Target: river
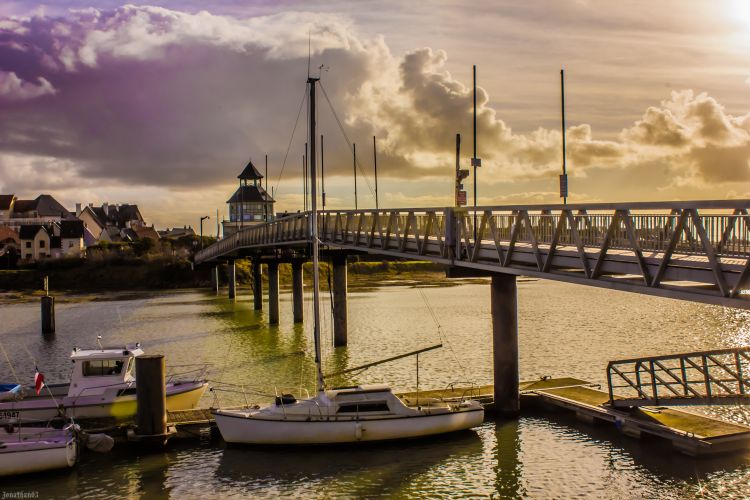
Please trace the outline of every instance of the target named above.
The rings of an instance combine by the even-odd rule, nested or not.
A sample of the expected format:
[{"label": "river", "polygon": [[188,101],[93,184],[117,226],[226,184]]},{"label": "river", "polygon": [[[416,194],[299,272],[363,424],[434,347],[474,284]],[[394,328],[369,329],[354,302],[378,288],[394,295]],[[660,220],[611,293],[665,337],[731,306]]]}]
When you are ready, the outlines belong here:
[{"label": "river", "polygon": [[[172,443],[165,452],[145,454],[121,447],[107,455],[84,454],[77,469],[1,481],[0,493],[38,492],[39,497],[148,498],[280,497],[469,496],[552,498],[726,498],[750,495],[750,454],[695,460],[673,452],[661,442],[626,438],[608,426],[590,427],[565,414],[525,414],[516,421],[489,421],[474,431],[426,440],[351,448],[267,449],[229,447],[207,438]],[[202,290],[108,295],[101,297],[59,297],[56,336],[45,340],[39,333],[39,303],[0,303],[0,338],[21,381],[32,383],[35,362],[50,383],[68,380],[70,349],[95,346],[98,334],[108,346],[140,341],[148,353],[164,353],[174,372],[193,368],[179,365],[209,364],[208,378],[218,390],[205,394],[202,406],[264,401],[267,394],[311,388],[314,376],[310,324],[293,325],[290,293],[282,294],[280,325],[269,328],[265,311],[254,312],[249,291],[243,289],[236,303]],[[750,344],[750,312],[547,281],[519,282],[519,317],[521,380],[530,380],[545,376],[573,376],[606,385],[605,364],[613,359]],[[452,382],[492,383],[489,285],[475,281],[455,286],[373,286],[349,289],[349,346],[335,350],[331,346],[331,314],[323,314],[323,356],[327,372],[349,367],[443,342],[444,348],[419,356],[420,388],[440,388]],[[372,368],[352,379],[338,379],[333,383],[388,382],[397,390],[413,390],[417,381],[414,357]],[[731,420],[750,424],[749,414],[738,408],[702,409]],[[10,367],[0,358],[0,380],[13,381]],[[305,317],[311,317],[310,300],[306,300]],[[322,311],[330,311],[325,293]]]}]

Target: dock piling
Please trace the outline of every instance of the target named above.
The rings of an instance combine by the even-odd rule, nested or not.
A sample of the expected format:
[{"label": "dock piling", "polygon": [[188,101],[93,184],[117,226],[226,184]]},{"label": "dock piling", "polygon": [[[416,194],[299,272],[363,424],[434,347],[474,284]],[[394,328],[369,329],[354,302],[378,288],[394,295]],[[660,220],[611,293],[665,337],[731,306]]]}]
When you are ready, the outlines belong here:
[{"label": "dock piling", "polygon": [[495,413],[504,416],[517,416],[520,410],[519,387],[518,334],[517,305],[517,290],[516,279],[515,275],[493,274],[491,281],[491,306],[493,333],[494,396],[495,400]]},{"label": "dock piling", "polygon": [[299,323],[303,322],[303,312],[304,308],[303,297],[303,267],[301,261],[293,261],[291,265],[292,277],[292,292],[293,314],[293,320],[295,323]]},{"label": "dock piling", "polygon": [[262,310],[262,272],[261,263],[259,259],[254,259],[252,265],[253,298],[254,300],[254,310]]},{"label": "dock piling", "polygon": [[54,334],[56,329],[55,320],[55,302],[53,296],[46,295],[41,298],[41,325],[43,334]]},{"label": "dock piling", "polygon": [[154,445],[164,445],[174,432],[170,432],[167,422],[165,374],[165,360],[163,355],[143,355],[135,358],[136,380],[137,380],[136,393],[137,406],[136,415],[136,429],[128,435],[130,440]]},{"label": "dock piling", "polygon": [[345,256],[334,256],[332,260],[333,266],[333,299],[334,321],[334,347],[345,346],[347,344],[347,260]]},{"label": "dock piling", "polygon": [[217,295],[219,294],[219,289],[220,285],[219,278],[219,266],[214,266],[211,270],[211,286]]},{"label": "dock piling", "polygon": [[279,262],[268,262],[268,276],[269,288],[268,292],[269,296],[269,324],[275,325],[279,323]]},{"label": "dock piling", "polygon": [[231,260],[227,263],[228,279],[228,295],[229,299],[235,299],[236,295],[236,274],[235,261]]}]

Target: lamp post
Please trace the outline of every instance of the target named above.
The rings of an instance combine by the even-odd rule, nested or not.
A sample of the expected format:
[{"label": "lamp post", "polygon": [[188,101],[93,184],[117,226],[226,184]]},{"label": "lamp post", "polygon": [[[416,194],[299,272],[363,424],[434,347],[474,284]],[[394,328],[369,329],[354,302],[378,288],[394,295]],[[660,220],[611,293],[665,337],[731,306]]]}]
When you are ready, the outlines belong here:
[{"label": "lamp post", "polygon": [[211,218],[209,217],[211,216],[202,216],[200,219],[200,243],[201,251],[203,248],[203,221]]}]

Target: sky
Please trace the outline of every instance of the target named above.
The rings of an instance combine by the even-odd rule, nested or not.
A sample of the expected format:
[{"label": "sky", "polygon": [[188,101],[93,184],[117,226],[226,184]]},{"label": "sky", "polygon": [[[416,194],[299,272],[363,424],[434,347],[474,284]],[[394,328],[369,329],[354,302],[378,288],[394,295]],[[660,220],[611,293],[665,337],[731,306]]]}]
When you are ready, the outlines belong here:
[{"label": "sky", "polygon": [[521,0],[457,2],[339,1],[173,1],[133,2],[63,0],[44,4],[11,0],[0,4],[0,191],[28,199],[47,192],[73,210],[76,203],[138,203],[146,220],[160,228],[197,224],[201,215],[224,216],[239,173],[250,158],[262,173],[268,156],[268,188],[273,187],[278,211],[302,209],[302,158],[308,129],[303,101],[308,67],[322,82],[318,97],[318,128],[324,136],[326,208],[354,208],[353,158],[349,143],[357,143],[359,208],[374,207],[373,135],[377,141],[378,190],[381,207],[451,206],[457,132],[462,136],[461,165],[468,169],[472,152],[472,66],[477,65],[477,156],[483,160],[477,176],[479,205],[559,203],[558,176],[561,170],[560,69],[565,68],[566,133],[570,202],[613,202],[700,199],[750,198],[750,0],[697,1]]}]

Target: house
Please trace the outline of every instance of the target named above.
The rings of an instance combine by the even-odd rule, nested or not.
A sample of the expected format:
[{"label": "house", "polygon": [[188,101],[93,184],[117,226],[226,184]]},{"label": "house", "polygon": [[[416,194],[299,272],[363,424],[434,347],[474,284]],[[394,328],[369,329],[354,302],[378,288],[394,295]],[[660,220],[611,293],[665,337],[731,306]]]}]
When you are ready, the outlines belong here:
[{"label": "house", "polygon": [[195,237],[195,232],[192,227],[184,226],[183,228],[179,228],[167,229],[163,231],[159,231],[160,237],[164,239],[176,240],[185,237]]},{"label": "house", "polygon": [[149,238],[157,242],[160,238],[158,233],[153,226],[149,227],[143,227],[135,228],[131,231],[134,231],[139,239]]},{"label": "house", "polygon": [[25,225],[20,227],[19,236],[21,247],[21,259],[26,260],[38,260],[52,256],[51,245],[51,237],[55,235],[43,225]]},{"label": "house", "polygon": [[123,241],[133,241],[137,239],[134,230],[146,226],[143,218],[137,205],[125,204],[120,205],[105,203],[98,207],[91,203],[82,208],[80,204],[76,204],[76,217],[83,221],[86,228],[96,237],[97,242],[104,241],[118,242]]},{"label": "house", "polygon": [[60,222],[60,235],[59,233],[60,243],[61,255],[72,257],[79,257],[83,255],[85,251],[84,234],[84,222],[80,220],[65,220]]},{"label": "house", "polygon": [[230,221],[223,221],[223,233],[225,237],[235,233],[242,227],[265,223],[273,218],[273,205],[276,201],[258,183],[264,178],[250,160],[238,177],[240,181],[239,187],[228,201],[229,207]]},{"label": "house", "polygon": [[22,225],[39,225],[73,219],[75,218],[68,210],[53,197],[47,194],[43,194],[32,200],[27,200],[19,199],[13,194],[7,195],[0,195],[0,225],[5,226],[18,231]]},{"label": "house", "polygon": [[0,220],[10,219],[12,213],[15,200],[16,199],[14,194],[4,195],[0,193]]}]

